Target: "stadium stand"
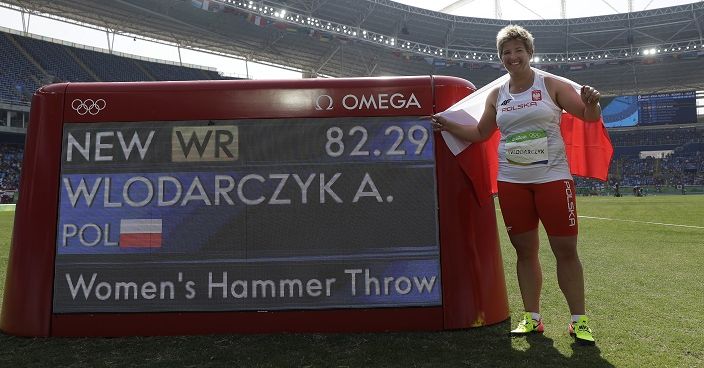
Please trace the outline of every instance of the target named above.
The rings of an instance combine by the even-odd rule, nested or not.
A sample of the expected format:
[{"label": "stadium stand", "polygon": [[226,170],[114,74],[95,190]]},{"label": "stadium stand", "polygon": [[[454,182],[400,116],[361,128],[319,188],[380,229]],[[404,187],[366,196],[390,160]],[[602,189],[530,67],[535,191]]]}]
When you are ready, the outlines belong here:
[{"label": "stadium stand", "polygon": [[27,53],[29,58],[39,64],[47,75],[53,77],[55,81],[94,81],[95,79],[82,67],[78,63],[69,53],[66,47],[54,43],[42,41],[27,37],[9,35],[9,37],[15,40]]},{"label": "stadium stand", "polygon": [[[632,188],[640,188],[644,187],[652,193],[674,192],[679,193],[684,193],[683,188],[704,186],[704,127],[687,127],[677,128],[668,127],[655,129],[637,129],[615,130],[609,131],[615,152],[609,172],[609,184],[605,185],[597,181],[588,179],[578,179],[576,184],[583,194],[612,194],[617,182],[622,189],[622,193],[626,194],[631,193]],[[640,151],[672,151],[661,158],[651,157],[640,158]]]},{"label": "stadium stand", "polygon": [[0,144],[0,191],[4,192],[17,190],[19,186],[19,180],[24,149],[21,145],[13,144]]},{"label": "stadium stand", "polygon": [[27,102],[31,98],[31,94],[41,85],[37,77],[43,75],[37,67],[27,59],[21,51],[13,42],[12,36],[6,33],[1,33],[0,38],[0,99],[9,102]]},{"label": "stadium stand", "polygon": [[174,65],[162,64],[151,62],[141,62],[142,66],[146,70],[157,80],[194,80],[211,79],[220,79],[219,76],[215,78],[211,75],[208,75],[205,71],[188,68],[182,68]]},{"label": "stadium stand", "polygon": [[86,66],[92,70],[101,81],[114,81],[119,82],[155,80],[149,75],[142,69],[138,65],[135,61],[130,59],[113,57],[112,55],[77,48],[72,50],[77,57],[81,59]]},{"label": "stadium stand", "polygon": [[617,166],[611,171],[615,178],[619,176],[621,185],[628,186],[641,186],[645,185],[660,186],[694,185],[704,185],[704,165],[701,164],[704,157],[704,151],[700,151],[688,152],[680,150],[672,154],[661,159],[650,157],[642,159],[631,156],[622,156],[618,158],[612,166]]},{"label": "stadium stand", "polygon": [[673,149],[688,143],[701,141],[702,137],[700,130],[694,127],[685,127],[687,128],[643,129],[634,129],[619,131],[614,130],[610,131],[610,135],[612,142],[618,153],[628,153],[623,150],[634,147],[639,150],[662,150]]},{"label": "stadium stand", "polygon": [[224,79],[216,71],[200,69],[117,56],[102,52],[74,47],[10,33],[0,32],[0,68],[0,99],[9,102],[28,102],[35,90],[41,85],[56,82],[75,82],[150,81]]}]

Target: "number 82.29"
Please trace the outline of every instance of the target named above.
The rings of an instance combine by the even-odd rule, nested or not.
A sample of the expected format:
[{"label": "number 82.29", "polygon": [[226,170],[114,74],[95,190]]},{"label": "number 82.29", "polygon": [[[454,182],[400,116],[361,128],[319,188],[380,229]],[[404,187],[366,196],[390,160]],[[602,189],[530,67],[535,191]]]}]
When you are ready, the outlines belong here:
[{"label": "number 82.29", "polygon": [[[384,132],[384,136],[388,136],[393,142],[390,143],[383,153],[388,156],[407,155],[421,155],[429,138],[428,130],[424,127],[420,125],[414,125],[406,130],[399,126],[393,125],[387,127]],[[336,126],[332,126],[326,132],[327,141],[325,145],[325,152],[331,157],[339,157],[346,153],[346,147],[344,139],[345,134],[342,128]],[[357,138],[356,143],[348,142],[352,147],[349,156],[370,156],[371,154],[366,145],[369,138],[368,130],[362,126],[353,126],[347,131],[347,135],[352,137]],[[383,152],[377,149],[373,151],[374,156],[378,156]],[[410,142],[410,147],[403,142]],[[411,152],[407,152],[406,148],[410,148]]]}]

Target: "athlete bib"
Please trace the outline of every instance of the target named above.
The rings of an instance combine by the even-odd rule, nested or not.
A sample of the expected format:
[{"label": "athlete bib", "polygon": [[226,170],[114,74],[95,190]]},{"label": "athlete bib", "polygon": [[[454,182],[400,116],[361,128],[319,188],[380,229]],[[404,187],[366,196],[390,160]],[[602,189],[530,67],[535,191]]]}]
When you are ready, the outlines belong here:
[{"label": "athlete bib", "polygon": [[548,164],[548,141],[546,132],[542,130],[531,131],[514,134],[506,137],[505,144],[505,156],[507,161],[511,164],[524,166],[538,164]]}]

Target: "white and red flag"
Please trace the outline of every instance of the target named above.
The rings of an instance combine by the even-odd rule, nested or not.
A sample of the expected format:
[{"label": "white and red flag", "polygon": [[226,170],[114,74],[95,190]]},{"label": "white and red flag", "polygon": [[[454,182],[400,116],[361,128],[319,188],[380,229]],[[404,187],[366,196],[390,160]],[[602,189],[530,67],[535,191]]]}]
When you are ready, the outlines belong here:
[{"label": "white and red flag", "polygon": [[[613,152],[613,148],[602,119],[597,122],[586,122],[575,116],[563,111],[560,125],[571,173],[577,176],[606,180]],[[456,156],[460,165],[473,184],[478,196],[485,198],[491,194],[497,192],[498,156],[497,150],[500,139],[500,134],[498,130],[484,144],[471,146],[469,142],[459,139],[448,132],[441,131],[443,138],[451,152]],[[461,124],[470,125],[477,125],[484,111],[486,99],[493,89],[507,82],[510,76],[506,74],[471,94],[439,114]],[[533,68],[534,72],[560,80],[569,84],[580,94],[581,86],[571,80],[540,70]],[[488,177],[483,170],[476,170],[476,167],[488,166]]]},{"label": "white and red flag", "polygon": [[119,246],[122,248],[160,248],[162,245],[162,219],[122,219],[120,222],[120,227]]}]

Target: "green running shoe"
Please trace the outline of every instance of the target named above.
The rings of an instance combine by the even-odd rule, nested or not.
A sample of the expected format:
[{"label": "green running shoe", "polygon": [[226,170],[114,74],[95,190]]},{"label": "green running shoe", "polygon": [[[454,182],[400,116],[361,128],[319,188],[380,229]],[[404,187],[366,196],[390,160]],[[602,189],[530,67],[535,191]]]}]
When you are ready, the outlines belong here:
[{"label": "green running shoe", "polygon": [[588,325],[589,321],[586,316],[582,316],[575,322],[571,322],[568,326],[568,330],[570,335],[574,337],[576,342],[585,345],[595,345],[595,341],[593,337],[591,328]]},{"label": "green running shoe", "polygon": [[523,335],[535,333],[543,333],[544,327],[542,320],[537,321],[532,318],[530,312],[525,312],[522,319],[514,330],[510,330],[512,335]]}]

